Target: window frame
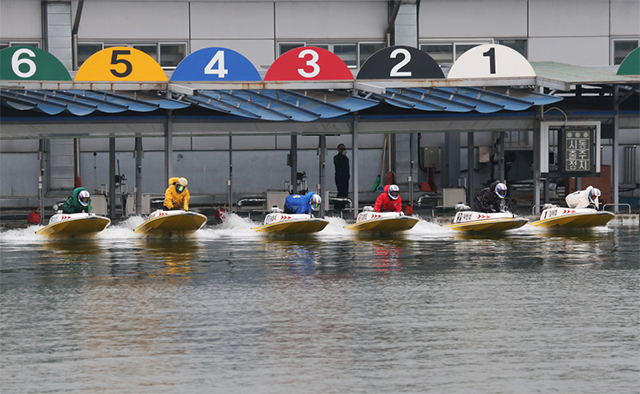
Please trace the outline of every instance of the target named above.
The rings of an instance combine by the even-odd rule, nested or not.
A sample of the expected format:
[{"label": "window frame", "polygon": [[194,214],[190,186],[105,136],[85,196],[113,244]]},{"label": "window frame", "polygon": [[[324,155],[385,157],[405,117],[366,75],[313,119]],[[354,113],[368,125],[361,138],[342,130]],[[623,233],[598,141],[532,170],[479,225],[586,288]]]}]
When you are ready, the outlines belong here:
[{"label": "window frame", "polygon": [[277,52],[278,58],[287,52],[282,52],[282,45],[292,46],[297,45],[293,48],[289,49],[290,50],[298,47],[311,46],[326,49],[335,54],[334,50],[335,46],[346,46],[348,45],[355,46],[355,52],[356,56],[355,61],[355,65],[346,64],[349,69],[356,70],[360,68],[363,61],[361,58],[361,54],[360,50],[361,44],[382,44],[384,49],[384,41],[360,41],[356,40],[352,41],[348,40],[334,41],[319,41],[311,42],[300,40],[292,40],[290,41],[279,41],[276,43],[277,47]]},{"label": "window frame", "polygon": [[[157,59],[153,59],[161,66],[162,70],[168,71],[175,70],[177,66],[162,66],[162,45],[182,45],[184,49],[184,57],[180,60],[184,60],[188,55],[188,42],[182,41],[176,41],[140,42],[121,43],[119,42],[90,41],[82,41],[77,43],[78,47],[85,45],[101,45],[102,49],[119,46],[132,48],[142,46],[155,46],[156,48]],[[78,68],[83,64],[78,61]]]},{"label": "window frame", "polygon": [[636,48],[640,47],[640,38],[636,36],[637,37],[626,37],[622,36],[624,37],[616,37],[611,39],[610,54],[610,65],[613,66],[619,66],[622,62],[622,61],[616,65],[615,60],[616,55],[615,50],[615,45],[617,42],[626,41],[635,41],[636,43]]},{"label": "window frame", "polygon": [[473,45],[475,46],[487,44],[494,44],[496,40],[492,38],[462,39],[451,39],[446,38],[442,39],[419,39],[418,49],[427,53],[427,52],[422,49],[423,46],[430,45],[450,45],[452,48],[452,53],[453,59],[451,63],[437,63],[441,66],[449,67],[453,65],[462,54],[458,55],[457,46],[468,45]]}]

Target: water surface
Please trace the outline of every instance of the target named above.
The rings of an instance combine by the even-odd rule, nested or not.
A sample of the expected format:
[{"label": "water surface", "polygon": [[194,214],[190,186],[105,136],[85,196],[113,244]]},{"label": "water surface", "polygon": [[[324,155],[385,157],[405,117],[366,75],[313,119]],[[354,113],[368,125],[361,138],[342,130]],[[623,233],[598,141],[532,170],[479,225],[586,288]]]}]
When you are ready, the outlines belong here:
[{"label": "water surface", "polygon": [[0,386],[1,393],[47,392],[160,393],[190,392],[269,393],[637,393],[640,375],[638,334],[639,318],[638,305],[639,227],[602,228],[576,233],[550,234],[526,226],[501,237],[464,236],[424,221],[402,236],[358,236],[343,229],[344,221],[336,218],[317,236],[290,239],[267,237],[251,230],[259,224],[233,216],[225,225],[205,228],[189,238],[147,239],[131,232],[144,220],[136,216],[88,240],[49,240],[33,233],[40,227],[0,232],[1,259]]}]

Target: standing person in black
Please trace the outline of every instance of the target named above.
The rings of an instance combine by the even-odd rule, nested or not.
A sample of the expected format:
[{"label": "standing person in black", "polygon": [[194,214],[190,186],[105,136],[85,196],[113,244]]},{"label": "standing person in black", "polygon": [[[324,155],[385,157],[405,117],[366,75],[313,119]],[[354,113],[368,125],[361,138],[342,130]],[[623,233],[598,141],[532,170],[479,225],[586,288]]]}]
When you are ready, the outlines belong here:
[{"label": "standing person in black", "polygon": [[[338,193],[337,194],[338,198],[348,198],[350,174],[349,165],[349,160],[346,154],[346,148],[344,144],[339,144],[337,148],[338,153],[333,158],[335,170],[335,181]],[[341,210],[345,208],[346,203],[342,201],[337,201],[334,206],[336,210]]]}]

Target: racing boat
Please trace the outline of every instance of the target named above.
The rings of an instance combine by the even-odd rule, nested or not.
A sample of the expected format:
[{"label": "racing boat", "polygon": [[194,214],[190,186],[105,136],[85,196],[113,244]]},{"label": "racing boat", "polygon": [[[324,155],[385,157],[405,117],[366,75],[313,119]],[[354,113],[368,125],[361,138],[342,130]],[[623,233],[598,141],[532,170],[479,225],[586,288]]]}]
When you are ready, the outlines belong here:
[{"label": "racing boat", "polygon": [[496,233],[519,228],[525,225],[529,221],[524,218],[518,218],[508,212],[484,213],[472,211],[459,211],[456,214],[452,223],[444,225],[443,227],[458,231],[469,232]]},{"label": "racing boat", "polygon": [[316,218],[311,214],[290,214],[284,213],[279,209],[274,209],[274,212],[266,215],[263,225],[253,229],[259,232],[275,233],[282,234],[307,234],[319,232],[325,228],[329,222],[327,219]]},{"label": "racing boat", "polygon": [[372,207],[366,206],[357,218],[356,223],[344,227],[346,229],[363,232],[369,232],[390,233],[403,231],[411,229],[419,222],[419,218],[412,216],[405,216],[403,212],[375,212]]},{"label": "racing boat", "polygon": [[77,213],[69,214],[59,211],[51,217],[48,225],[42,229],[36,232],[36,234],[58,236],[68,236],[91,235],[99,232],[105,229],[111,222],[109,218],[96,215],[92,213]]},{"label": "racing boat", "polygon": [[187,234],[195,232],[205,225],[207,221],[207,217],[199,213],[191,211],[177,210],[163,211],[165,210],[157,210],[150,214],[148,219],[134,230],[135,233],[168,235],[175,234]]},{"label": "racing boat", "polygon": [[600,226],[604,226],[616,215],[607,211],[601,211],[591,208],[567,208],[556,206],[552,206],[543,210],[539,220],[530,223],[530,225],[537,227],[555,229],[579,229],[590,228]]}]

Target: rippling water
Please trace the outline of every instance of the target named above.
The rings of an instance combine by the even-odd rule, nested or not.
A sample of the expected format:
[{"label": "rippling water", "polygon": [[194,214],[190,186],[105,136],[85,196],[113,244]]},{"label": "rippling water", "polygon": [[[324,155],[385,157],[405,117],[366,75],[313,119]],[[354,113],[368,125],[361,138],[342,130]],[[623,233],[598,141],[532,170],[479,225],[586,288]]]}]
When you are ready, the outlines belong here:
[{"label": "rippling water", "polygon": [[45,392],[160,393],[166,392],[277,393],[640,393],[638,281],[640,237],[638,227],[605,228],[570,234],[549,234],[526,227],[501,237],[466,237],[424,221],[404,235],[393,237],[358,237],[342,228],[346,223],[335,218],[322,233],[306,238],[282,239],[255,234],[250,221],[235,217],[226,224],[201,230],[189,239],[146,239],[131,233],[143,218],[133,218],[88,240],[48,240],[34,234],[34,228],[0,232],[1,270],[0,274],[1,328],[0,392],[5,393]]}]

